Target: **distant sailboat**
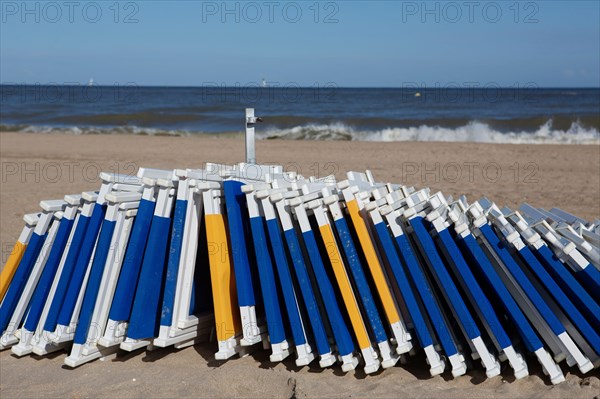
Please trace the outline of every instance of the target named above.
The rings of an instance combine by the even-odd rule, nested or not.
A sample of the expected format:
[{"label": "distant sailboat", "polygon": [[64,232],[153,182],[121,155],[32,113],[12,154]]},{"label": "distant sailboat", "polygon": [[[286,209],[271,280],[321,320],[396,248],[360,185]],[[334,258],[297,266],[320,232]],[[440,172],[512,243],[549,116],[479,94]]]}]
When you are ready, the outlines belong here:
[{"label": "distant sailboat", "polygon": [[265,78],[263,78],[261,83],[261,87],[267,87],[268,83],[267,85],[267,82]]},{"label": "distant sailboat", "polygon": [[94,79],[92,78],[90,78],[88,82],[88,86],[93,86],[94,84]]}]

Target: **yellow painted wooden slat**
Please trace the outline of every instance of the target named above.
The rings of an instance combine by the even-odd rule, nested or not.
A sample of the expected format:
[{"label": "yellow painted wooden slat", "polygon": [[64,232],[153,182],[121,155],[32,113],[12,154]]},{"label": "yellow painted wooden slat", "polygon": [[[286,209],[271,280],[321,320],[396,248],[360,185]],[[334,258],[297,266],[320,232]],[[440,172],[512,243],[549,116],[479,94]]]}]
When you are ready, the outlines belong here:
[{"label": "yellow painted wooden slat", "polygon": [[371,345],[360,311],[340,254],[331,229],[330,225],[324,225],[319,228],[323,240],[339,287],[341,292],[344,303],[348,312],[353,329],[359,345],[361,349],[369,348]]},{"label": "yellow painted wooden slat", "polygon": [[0,301],[2,301],[6,293],[21,260],[26,249],[27,245],[17,241],[14,246],[12,251],[0,275]]},{"label": "yellow painted wooden slat", "polygon": [[380,297],[389,323],[393,324],[400,321],[400,317],[398,312],[380,262],[366,224],[360,213],[356,200],[351,200],[346,203],[351,219],[360,242],[360,244],[366,259]]},{"label": "yellow painted wooden slat", "polygon": [[207,214],[205,217],[209,259],[214,309],[217,340],[224,341],[235,336],[241,332],[241,324],[233,269],[230,261],[227,236],[224,219],[222,215],[218,214]]}]

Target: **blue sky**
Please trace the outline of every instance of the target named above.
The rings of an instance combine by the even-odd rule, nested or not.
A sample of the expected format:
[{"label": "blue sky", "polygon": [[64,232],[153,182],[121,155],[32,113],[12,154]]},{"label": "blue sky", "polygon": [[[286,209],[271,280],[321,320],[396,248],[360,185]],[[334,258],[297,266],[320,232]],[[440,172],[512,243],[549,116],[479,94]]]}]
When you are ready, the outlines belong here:
[{"label": "blue sky", "polygon": [[436,85],[481,86],[600,87],[600,2],[526,1],[458,1],[454,2],[388,1],[259,1],[255,2],[187,1],[124,1],[115,5],[115,1],[27,2],[2,0],[0,34],[0,82],[5,83],[54,83],[87,82],[92,76],[97,84],[173,85],[200,86],[208,83],[234,85],[254,84],[263,78],[275,85],[298,84],[304,86],[333,84],[339,86],[399,87],[416,84],[431,87]]}]

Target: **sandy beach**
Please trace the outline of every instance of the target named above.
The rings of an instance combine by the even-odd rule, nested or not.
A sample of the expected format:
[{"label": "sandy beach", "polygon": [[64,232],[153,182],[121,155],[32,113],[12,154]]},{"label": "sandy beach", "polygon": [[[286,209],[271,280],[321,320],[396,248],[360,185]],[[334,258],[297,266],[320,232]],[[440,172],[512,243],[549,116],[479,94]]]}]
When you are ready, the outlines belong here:
[{"label": "sandy beach", "polygon": [[[597,369],[584,377],[575,369],[563,369],[568,381],[552,387],[533,358],[528,362],[532,376],[515,382],[510,369],[505,369],[501,377],[487,380],[480,367],[461,378],[452,379],[448,373],[431,379],[423,357],[411,358],[409,363],[366,377],[362,372],[343,374],[340,369],[296,368],[290,358],[281,364],[270,364],[264,351],[224,363],[213,361],[214,344],[208,343],[181,350],[167,349],[150,352],[125,353],[72,370],[61,367],[65,354],[61,353],[46,358],[28,357],[17,359],[8,351],[0,352],[0,395],[4,398],[67,397],[360,397],[517,398],[595,398],[600,397],[600,373]],[[600,218],[600,146],[482,144],[472,143],[405,142],[389,143],[341,141],[334,142],[265,140],[257,142],[258,162],[283,164],[286,170],[322,177],[331,174],[342,180],[346,171],[370,169],[377,180],[432,188],[453,196],[465,195],[474,201],[485,195],[499,204],[515,208],[524,202],[544,208],[558,207],[588,220]],[[0,206],[2,257],[4,263],[22,227],[22,215],[37,211],[39,200],[61,198],[66,194],[98,189],[98,171],[134,174],[138,167],[171,168],[201,168],[205,162],[236,163],[244,159],[243,138],[186,137],[161,137],[122,135],[52,135],[2,132],[0,136],[0,160],[2,167]]]}]

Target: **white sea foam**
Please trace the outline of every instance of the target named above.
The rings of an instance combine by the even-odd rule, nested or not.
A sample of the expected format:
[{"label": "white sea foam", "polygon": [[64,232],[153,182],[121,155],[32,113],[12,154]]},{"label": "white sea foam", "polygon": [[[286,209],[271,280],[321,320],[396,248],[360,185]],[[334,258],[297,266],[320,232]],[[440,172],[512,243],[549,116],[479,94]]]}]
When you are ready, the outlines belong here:
[{"label": "white sea foam", "polygon": [[[378,130],[360,130],[342,123],[326,124],[309,124],[288,128],[259,130],[256,136],[260,139],[315,140],[377,141],[382,142],[411,141],[466,142],[524,144],[600,144],[600,132],[594,128],[587,128],[576,122],[572,123],[569,129],[563,130],[553,128],[551,119],[533,131],[515,131],[505,132],[497,130],[484,123],[473,121],[464,126],[453,128],[423,125],[414,127],[391,127]],[[171,130],[133,126],[119,127],[59,127],[16,125],[0,125],[0,131],[14,131],[28,133],[66,133],[79,135],[92,134],[121,134],[175,136],[189,136],[207,133],[184,130]],[[209,133],[217,135],[222,134],[243,134],[238,132]]]},{"label": "white sea foam", "polygon": [[484,123],[473,121],[464,126],[453,128],[423,125],[416,127],[393,127],[372,131],[357,130],[344,124],[312,125],[299,126],[287,129],[267,130],[258,137],[270,139],[276,138],[298,140],[343,140],[392,142],[397,141],[427,141],[460,142],[502,143],[525,144],[600,144],[600,134],[597,129],[583,127],[578,123],[573,123],[568,130],[553,129],[551,119],[533,132],[524,131],[502,132],[494,129]]},{"label": "white sea foam", "polygon": [[101,134],[116,135],[137,135],[160,136],[188,136],[194,132],[182,130],[170,130],[155,128],[133,126],[115,127],[79,127],[75,126],[69,127],[42,126],[32,125],[6,125],[2,124],[0,127],[0,132],[40,133],[47,134],[63,134],[86,135],[97,135]]}]

